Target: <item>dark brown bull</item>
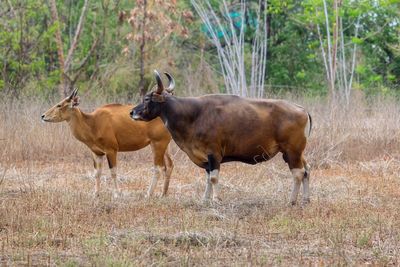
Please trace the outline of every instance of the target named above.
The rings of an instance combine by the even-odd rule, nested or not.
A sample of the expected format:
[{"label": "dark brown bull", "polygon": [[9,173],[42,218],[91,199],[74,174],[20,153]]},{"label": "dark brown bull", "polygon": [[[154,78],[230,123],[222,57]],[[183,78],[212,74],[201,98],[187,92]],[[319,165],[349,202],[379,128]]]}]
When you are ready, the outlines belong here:
[{"label": "dark brown bull", "polygon": [[206,169],[207,175],[207,185],[204,198],[209,199],[211,191],[213,191],[213,199],[218,199],[218,181],[220,164],[224,162],[239,161],[250,164],[254,164],[265,161],[273,157],[279,152],[283,152],[283,158],[288,164],[292,174],[294,182],[290,200],[290,204],[295,204],[301,183],[303,184],[303,202],[309,202],[309,181],[310,169],[303,156],[303,152],[311,129],[311,117],[301,106],[282,100],[244,98],[232,95],[207,95],[199,97],[192,97],[178,98],[171,95],[174,85],[174,80],[169,74],[165,72],[170,82],[169,88],[164,89],[159,73],[155,72],[158,86],[146,95],[142,103],[131,110],[131,117],[136,120],[150,121],[160,116],[175,142],[189,157],[199,167]]}]

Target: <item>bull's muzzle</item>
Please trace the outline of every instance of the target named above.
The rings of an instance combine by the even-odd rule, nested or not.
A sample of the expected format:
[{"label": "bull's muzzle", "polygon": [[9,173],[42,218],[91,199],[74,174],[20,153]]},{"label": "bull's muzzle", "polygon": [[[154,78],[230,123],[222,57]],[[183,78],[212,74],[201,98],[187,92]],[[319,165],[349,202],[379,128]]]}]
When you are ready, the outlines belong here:
[{"label": "bull's muzzle", "polygon": [[130,117],[135,120],[140,120],[141,118],[141,116],[137,114],[135,110],[133,108],[130,112]]}]

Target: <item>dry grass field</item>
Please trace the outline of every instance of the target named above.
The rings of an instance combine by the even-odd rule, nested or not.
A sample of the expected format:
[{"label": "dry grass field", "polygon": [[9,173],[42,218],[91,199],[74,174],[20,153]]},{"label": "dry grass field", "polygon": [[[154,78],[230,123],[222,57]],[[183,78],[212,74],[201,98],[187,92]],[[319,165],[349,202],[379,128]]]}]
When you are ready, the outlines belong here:
[{"label": "dry grass field", "polygon": [[[73,138],[66,123],[53,124],[40,122],[40,116],[51,104],[24,102],[0,104],[0,266],[55,266],[141,266],[146,265],[185,266],[202,265],[223,266],[272,265],[293,266],[370,265],[377,266],[400,266],[400,104],[387,99],[379,99],[368,102],[356,96],[348,112],[341,105],[330,109],[320,100],[295,99],[309,110],[313,117],[313,127],[305,155],[312,168],[310,184],[311,190],[311,203],[304,207],[287,205],[292,183],[291,175],[280,154],[268,162],[253,166],[240,163],[222,164],[220,184],[220,202],[203,202],[202,197],[205,187],[205,172],[197,167],[173,144],[169,147],[175,164],[168,197],[160,198],[162,183],[161,178],[154,198],[146,199],[145,194],[152,177],[152,156],[149,148],[136,152],[120,153],[118,170],[123,196],[113,200],[109,170],[104,163],[102,190],[99,200],[93,197],[93,168],[89,150]],[[91,105],[82,102],[83,109]]]}]

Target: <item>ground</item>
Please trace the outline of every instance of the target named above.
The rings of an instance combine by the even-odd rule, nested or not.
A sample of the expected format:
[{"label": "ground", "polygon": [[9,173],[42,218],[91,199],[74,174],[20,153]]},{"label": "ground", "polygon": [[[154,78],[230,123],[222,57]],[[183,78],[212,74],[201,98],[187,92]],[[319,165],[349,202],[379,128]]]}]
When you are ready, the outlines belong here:
[{"label": "ground", "polygon": [[[291,174],[279,153],[273,160],[253,166],[240,163],[222,164],[220,176],[220,202],[206,202],[202,200],[205,184],[205,172],[196,166],[172,143],[169,150],[175,165],[167,198],[161,198],[162,178],[157,185],[155,197],[146,200],[145,195],[153,175],[151,151],[148,147],[140,151],[118,154],[118,174],[123,193],[118,199],[113,198],[110,174],[104,159],[100,198],[94,198],[93,164],[89,149],[73,137],[67,123],[41,123],[40,115],[53,104],[28,100],[0,104],[0,266],[42,265],[83,266],[141,266],[145,265],[188,266],[210,265],[215,266],[271,265],[294,266],[330,266],[347,265],[400,266],[400,110],[397,100],[375,98],[370,101],[353,96],[351,107],[331,106],[322,100],[304,98],[293,101],[306,107],[313,117],[313,128],[304,154],[312,168],[310,181],[311,203],[306,206],[288,206],[292,182]],[[82,108],[88,112],[100,104],[86,102],[88,106]]]},{"label": "ground", "polygon": [[175,166],[167,198],[161,198],[162,182],[160,178],[154,198],[146,199],[144,195],[152,179],[151,151],[147,148],[139,152],[120,154],[118,172],[123,195],[116,199],[112,197],[112,185],[109,172],[104,161],[102,191],[99,199],[93,196],[94,186],[92,161],[82,156],[77,158],[66,156],[45,160],[27,160],[0,168],[0,265],[62,265],[66,266],[85,265],[91,266],[162,265],[172,266],[181,265],[279,265],[288,266],[311,265],[400,265],[400,197],[399,160],[390,156],[373,160],[313,169],[311,175],[311,203],[306,206],[289,206],[288,202],[292,183],[290,172],[279,155],[269,162],[253,166],[240,163],[222,164],[220,183],[220,202],[208,202],[202,200],[205,184],[205,173],[188,160],[182,152],[173,147],[172,152]]}]

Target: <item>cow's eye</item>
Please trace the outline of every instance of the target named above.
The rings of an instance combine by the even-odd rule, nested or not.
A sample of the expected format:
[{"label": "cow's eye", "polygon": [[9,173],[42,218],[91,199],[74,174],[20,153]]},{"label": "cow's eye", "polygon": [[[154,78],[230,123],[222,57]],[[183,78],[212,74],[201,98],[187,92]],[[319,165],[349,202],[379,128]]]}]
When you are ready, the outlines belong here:
[{"label": "cow's eye", "polygon": [[63,105],[59,104],[58,103],[57,108],[61,108],[62,106]]}]

